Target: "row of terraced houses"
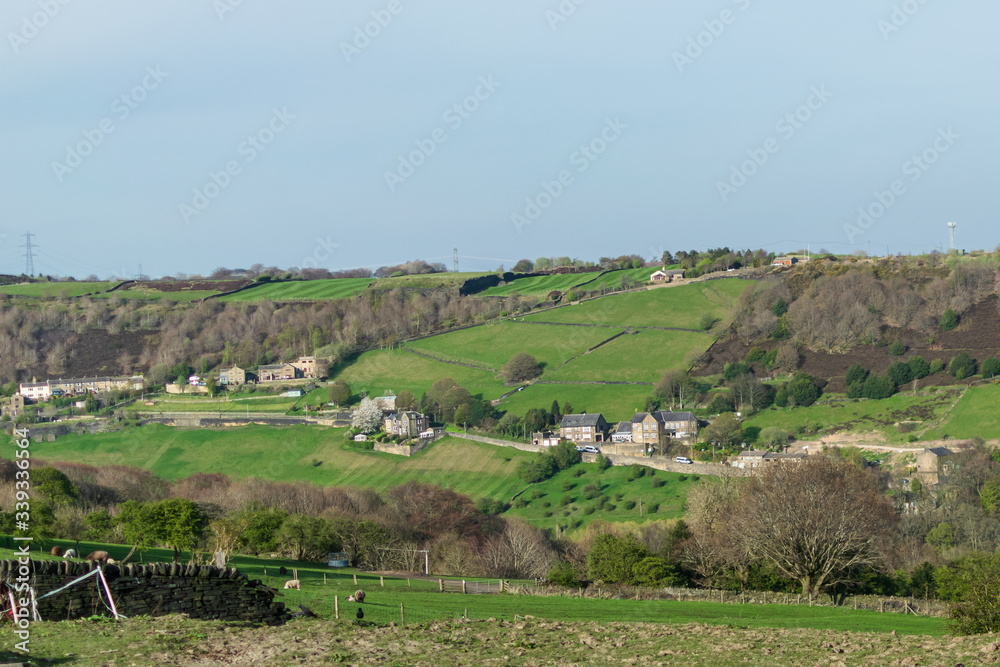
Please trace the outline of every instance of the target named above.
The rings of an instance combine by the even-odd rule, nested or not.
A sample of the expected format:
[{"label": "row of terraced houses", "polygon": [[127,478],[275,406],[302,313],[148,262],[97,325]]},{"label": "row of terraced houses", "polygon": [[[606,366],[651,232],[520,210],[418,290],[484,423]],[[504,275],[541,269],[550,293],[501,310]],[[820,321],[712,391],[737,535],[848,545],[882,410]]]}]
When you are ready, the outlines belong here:
[{"label": "row of terraced houses", "polygon": [[606,453],[625,455],[646,454],[650,448],[674,439],[684,439],[697,436],[699,427],[698,419],[690,412],[657,411],[649,413],[636,413],[630,421],[618,422],[613,429],[600,413],[571,414],[563,416],[558,432],[540,432],[533,434],[532,443],[541,446],[554,446],[565,440],[577,444],[601,444],[600,449]]}]

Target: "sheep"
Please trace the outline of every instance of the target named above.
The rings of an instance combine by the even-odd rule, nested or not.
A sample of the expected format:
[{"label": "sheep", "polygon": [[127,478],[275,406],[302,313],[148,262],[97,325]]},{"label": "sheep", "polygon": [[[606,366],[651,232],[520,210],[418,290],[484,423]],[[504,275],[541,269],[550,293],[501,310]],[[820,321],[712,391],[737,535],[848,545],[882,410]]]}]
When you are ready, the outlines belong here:
[{"label": "sheep", "polygon": [[65,559],[72,558],[76,558],[77,556],[76,550],[71,548],[64,551],[62,557]]},{"label": "sheep", "polygon": [[355,601],[359,603],[363,603],[365,599],[365,592],[362,590],[357,590],[356,592],[350,601]]},{"label": "sheep", "polygon": [[292,589],[301,590],[300,584],[300,580],[296,579],[292,579],[285,582],[284,589]]},{"label": "sheep", "polygon": [[94,551],[87,555],[85,559],[88,561],[106,563],[110,557],[109,553],[106,551],[100,550],[98,551]]},{"label": "sheep", "polygon": [[63,556],[63,551],[62,547],[58,546],[53,546],[50,552],[50,555],[57,557]]}]

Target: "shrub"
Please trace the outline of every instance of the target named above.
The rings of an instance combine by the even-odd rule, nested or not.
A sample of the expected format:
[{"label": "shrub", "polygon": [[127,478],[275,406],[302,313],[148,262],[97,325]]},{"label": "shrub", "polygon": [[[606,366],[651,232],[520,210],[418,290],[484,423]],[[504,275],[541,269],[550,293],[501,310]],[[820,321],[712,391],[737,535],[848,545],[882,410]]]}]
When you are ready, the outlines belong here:
[{"label": "shrub", "polygon": [[612,466],[611,461],[601,453],[598,453],[595,458],[595,463],[598,467],[598,469],[602,472],[606,470]]},{"label": "shrub", "polygon": [[712,401],[708,406],[708,411],[713,414],[718,413],[734,412],[734,408],[731,400],[726,394],[717,393],[714,397]]},{"label": "shrub", "polygon": [[752,373],[750,366],[744,362],[737,362],[735,363],[726,363],[724,366],[723,376],[726,381],[731,381],[740,376],[741,375]]},{"label": "shrub", "polygon": [[811,405],[820,397],[821,393],[812,376],[805,373],[799,372],[785,387],[789,401],[794,399],[795,405],[806,407]]},{"label": "shrub", "polygon": [[991,356],[984,361],[982,367],[982,378],[987,379],[1000,375],[1000,362],[996,358]]},{"label": "shrub", "polygon": [[631,500],[626,502],[624,506],[626,510],[631,510],[635,508],[637,503]]},{"label": "shrub", "polygon": [[930,363],[929,368],[929,373],[933,375],[942,372],[945,368],[944,362],[940,359],[935,359]]},{"label": "shrub", "polygon": [[527,507],[529,502],[522,497],[520,497],[515,501],[514,506],[515,508],[522,509]]},{"label": "shrub", "polygon": [[913,380],[912,372],[908,363],[899,361],[891,364],[887,372],[888,377],[898,386],[902,386]]},{"label": "shrub", "polygon": [[858,382],[862,382],[868,377],[868,372],[864,367],[859,364],[855,364],[848,368],[845,378],[845,383],[849,386]]},{"label": "shrub", "polygon": [[889,354],[893,356],[902,356],[906,352],[908,348],[902,341],[896,341],[889,345]]},{"label": "shrub", "polygon": [[562,485],[562,490],[565,492],[571,491],[575,487],[575,483],[570,480],[565,480]]},{"label": "shrub", "polygon": [[588,516],[594,514],[596,510],[593,506],[592,506],[587,505],[583,510],[583,514]]},{"label": "shrub", "polygon": [[921,379],[928,376],[930,373],[930,365],[919,355],[910,358],[907,362],[910,368],[913,379]]},{"label": "shrub", "polygon": [[582,468],[576,468],[573,473],[573,476],[578,478],[586,474],[586,471]]},{"label": "shrub", "polygon": [[582,493],[584,498],[590,500],[596,498],[601,495],[600,489],[597,485],[593,484],[589,484],[583,488]]},{"label": "shrub", "polygon": [[688,476],[684,474],[680,474],[678,477],[678,481],[683,482],[687,480],[688,478]]},{"label": "shrub", "polygon": [[692,477],[692,481],[698,481],[700,478],[700,476],[698,475],[693,475]]},{"label": "shrub", "polygon": [[949,365],[949,373],[957,379],[964,379],[970,377],[976,373],[977,367],[975,360],[970,357],[967,353],[963,352],[954,357]]},{"label": "shrub", "polygon": [[539,490],[537,489],[536,489],[531,491],[530,498],[533,500],[538,499],[544,496],[545,494]]},{"label": "shrub", "polygon": [[940,326],[942,330],[952,330],[956,328],[959,322],[959,316],[950,308],[948,308],[941,317]]},{"label": "shrub", "polygon": [[888,398],[894,394],[896,390],[896,386],[890,378],[882,376],[870,375],[863,385],[863,397],[871,399],[883,399]]},{"label": "shrub", "polygon": [[570,505],[573,501],[573,497],[569,495],[566,495],[559,499],[559,505],[563,507]]},{"label": "shrub", "polygon": [[757,362],[761,361],[764,357],[766,353],[762,348],[754,346],[747,352],[746,360],[748,363],[753,362]]},{"label": "shrub", "polygon": [[784,447],[788,441],[788,435],[786,431],[779,427],[767,427],[760,432],[757,442],[761,445],[770,449],[774,449]]},{"label": "shrub", "polygon": [[664,486],[665,482],[663,479],[657,477],[653,479],[652,483],[651,483],[654,488],[658,488]]},{"label": "shrub", "polygon": [[571,588],[578,588],[583,585],[579,574],[575,566],[568,562],[564,561],[555,565],[550,571],[548,575],[548,582],[550,585],[561,586]]},{"label": "shrub", "polygon": [[551,504],[549,501],[545,501],[542,505],[543,508],[547,508],[551,506]]}]

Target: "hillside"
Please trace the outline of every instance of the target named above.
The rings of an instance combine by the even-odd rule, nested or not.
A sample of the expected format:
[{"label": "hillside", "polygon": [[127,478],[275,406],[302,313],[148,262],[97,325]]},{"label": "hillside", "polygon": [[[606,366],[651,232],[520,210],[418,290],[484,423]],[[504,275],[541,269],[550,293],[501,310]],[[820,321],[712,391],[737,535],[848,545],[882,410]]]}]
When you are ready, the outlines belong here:
[{"label": "hillside", "polygon": [[517,352],[525,351],[539,360],[543,373],[525,389],[501,400],[499,409],[523,415],[529,408],[549,408],[554,400],[570,403],[576,411],[601,411],[610,420],[626,419],[643,406],[654,385],[668,369],[684,367],[708,349],[715,337],[700,328],[706,315],[713,320],[727,318],[740,293],[754,283],[736,278],[717,281],[615,294],[526,316],[415,340],[397,349],[364,353],[354,362],[338,368],[334,376],[349,382],[355,394],[410,390],[418,399],[437,380],[449,377],[475,395],[491,401],[511,391],[498,374],[504,363]]}]

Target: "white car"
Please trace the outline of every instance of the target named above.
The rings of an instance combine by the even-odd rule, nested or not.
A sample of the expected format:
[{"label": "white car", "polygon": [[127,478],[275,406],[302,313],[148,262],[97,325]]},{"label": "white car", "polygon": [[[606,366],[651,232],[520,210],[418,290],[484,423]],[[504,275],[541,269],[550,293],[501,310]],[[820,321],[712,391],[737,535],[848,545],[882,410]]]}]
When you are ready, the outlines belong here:
[{"label": "white car", "polygon": [[590,453],[600,453],[600,450],[598,448],[591,445],[587,445],[583,447],[583,452]]},{"label": "white car", "polygon": [[681,464],[693,464],[693,462],[690,458],[686,457],[679,456],[675,458],[675,462]]}]

